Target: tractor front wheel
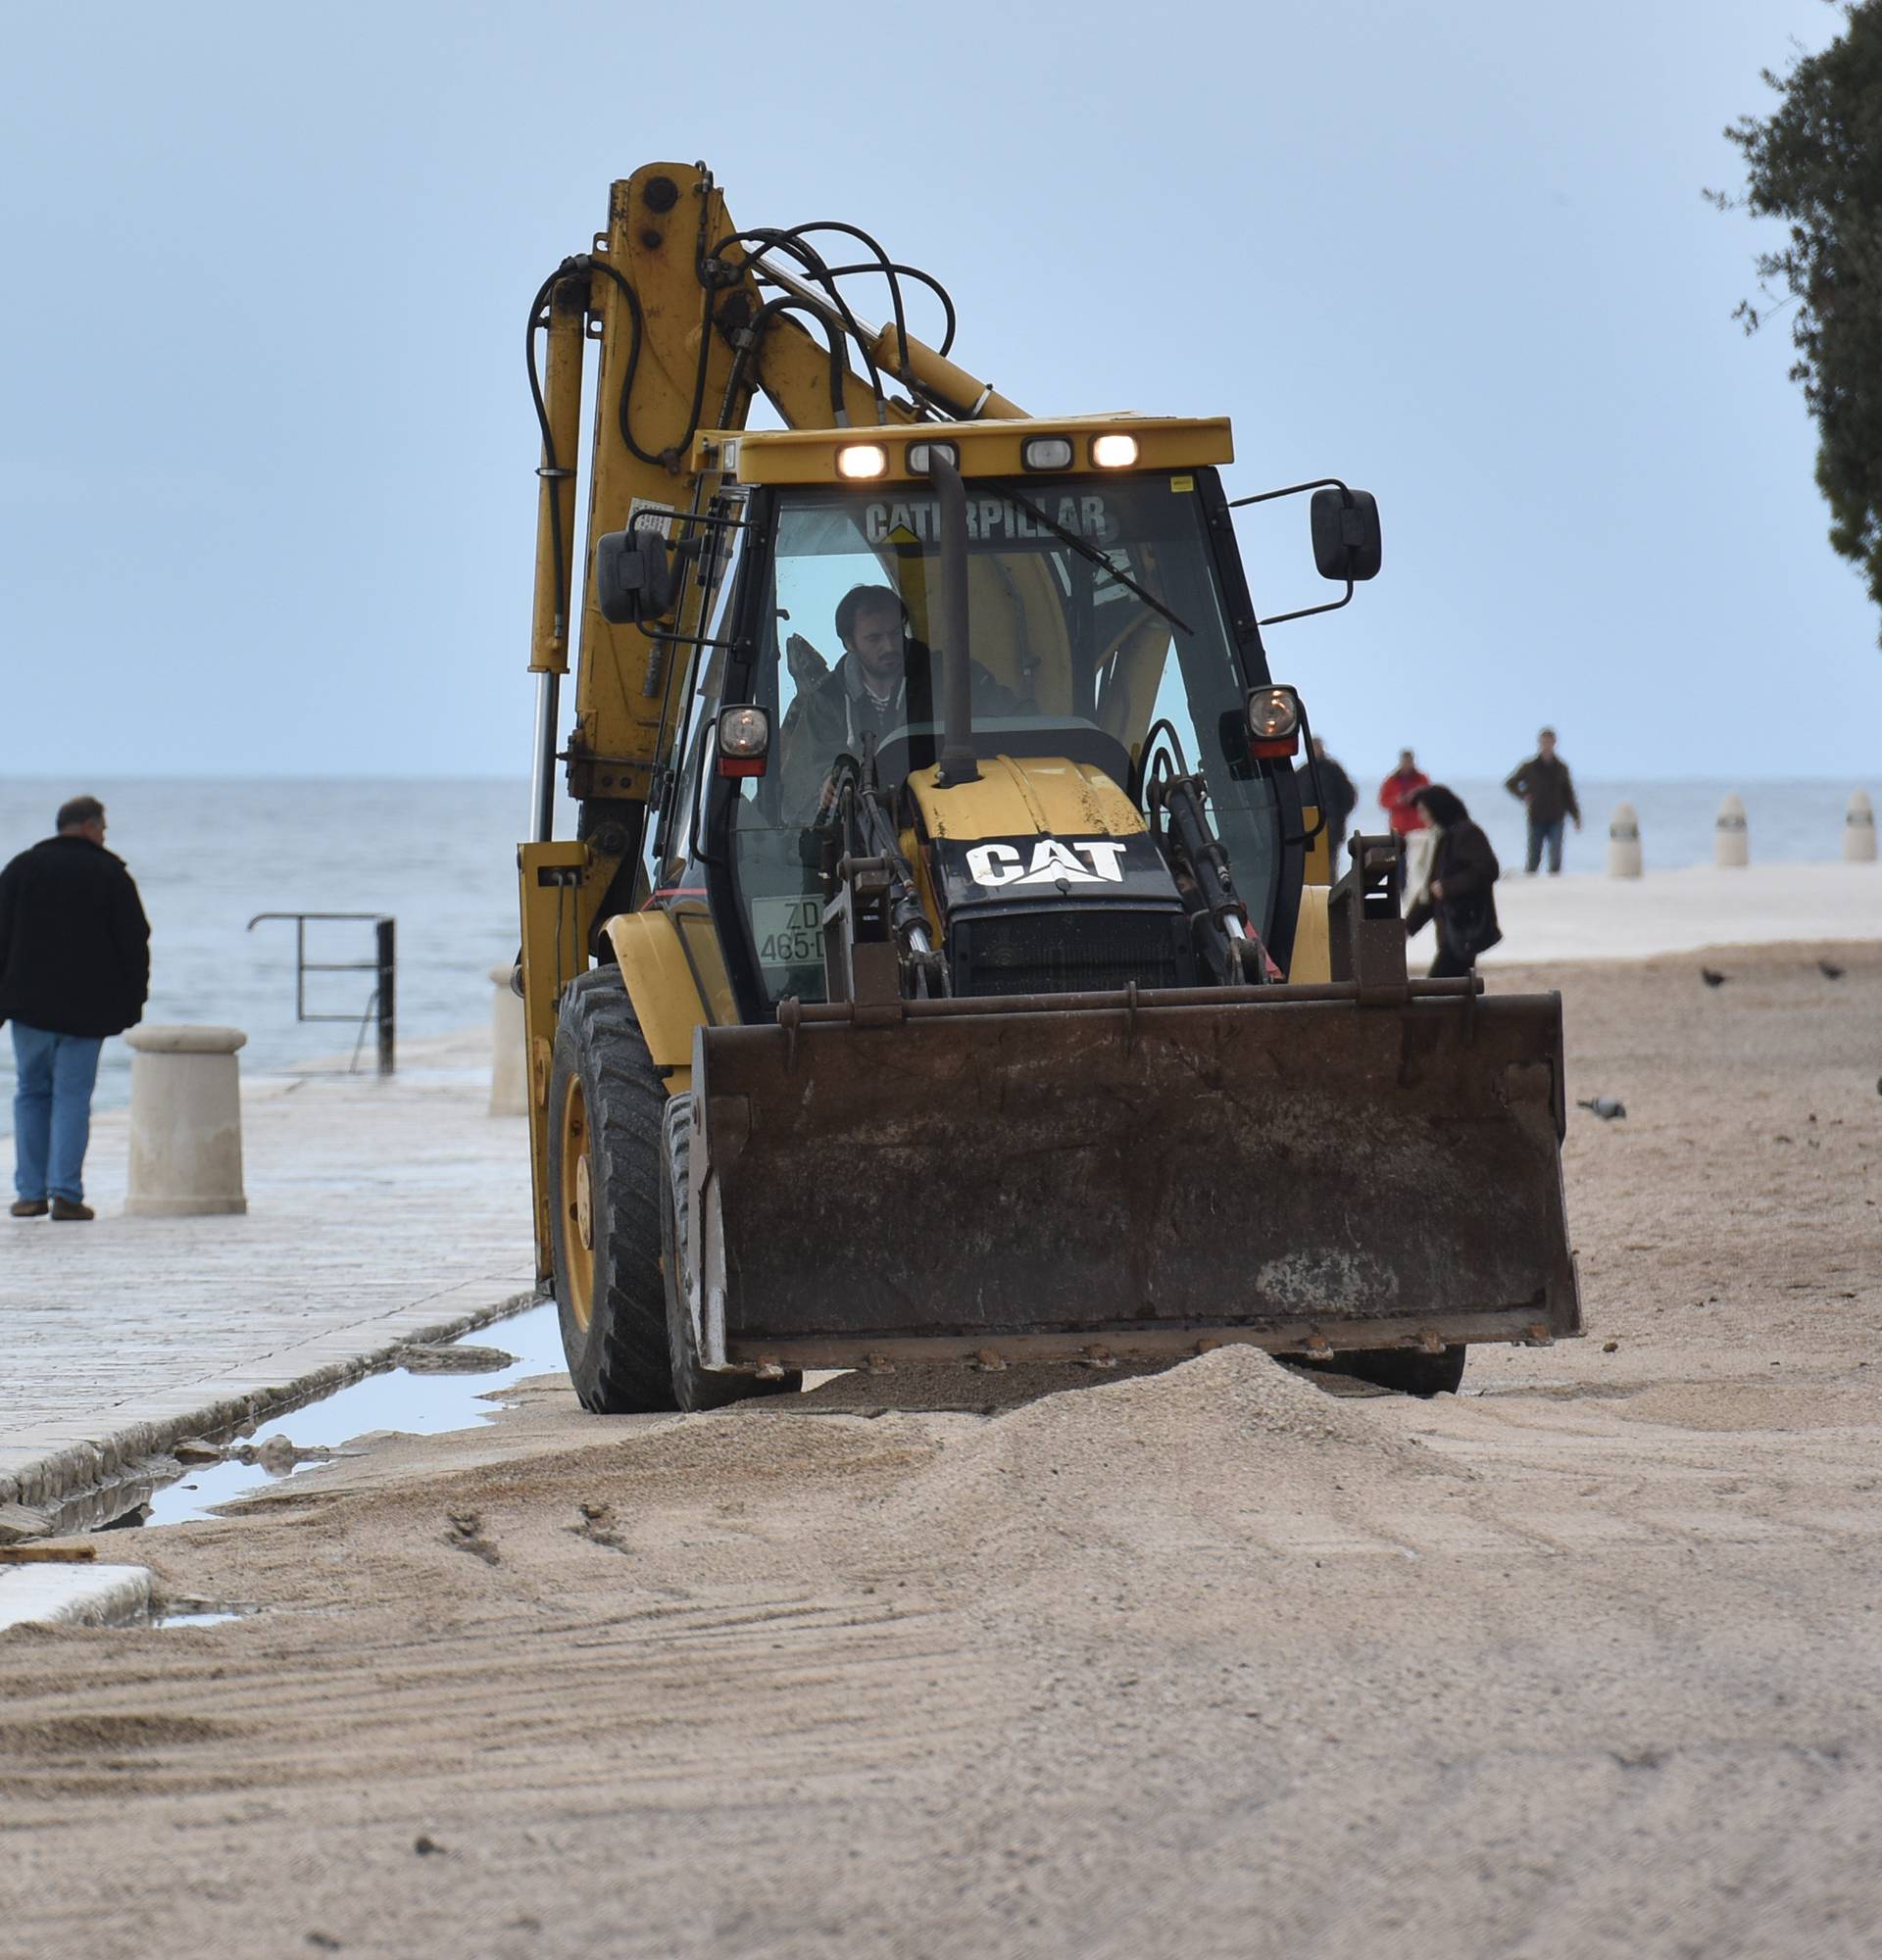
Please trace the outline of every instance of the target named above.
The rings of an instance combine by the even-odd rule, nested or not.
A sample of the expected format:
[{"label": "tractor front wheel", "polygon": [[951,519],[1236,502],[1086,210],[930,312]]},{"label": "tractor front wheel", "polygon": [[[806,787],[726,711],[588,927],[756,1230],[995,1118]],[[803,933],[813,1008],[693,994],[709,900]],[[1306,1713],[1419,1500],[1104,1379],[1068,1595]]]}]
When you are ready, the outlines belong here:
[{"label": "tractor front wheel", "polygon": [[551,1239],[560,1328],[572,1385],[583,1407],[602,1413],[647,1412],[674,1408],[665,1289],[661,1270],[662,1123],[667,1099],[617,966],[608,965],[581,975],[566,990],[561,1002],[549,1088],[548,1179],[552,1201]]}]

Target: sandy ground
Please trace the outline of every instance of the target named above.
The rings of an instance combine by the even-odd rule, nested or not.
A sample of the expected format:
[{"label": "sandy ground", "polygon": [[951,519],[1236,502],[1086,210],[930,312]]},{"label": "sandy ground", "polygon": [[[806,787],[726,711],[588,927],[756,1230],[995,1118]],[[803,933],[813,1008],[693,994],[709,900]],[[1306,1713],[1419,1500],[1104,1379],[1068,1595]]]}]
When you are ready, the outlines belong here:
[{"label": "sandy ground", "polygon": [[[172,1592],[258,1609],[230,1625],[132,1632],[18,1632],[0,1640],[0,1948],[6,1956],[632,1955],[1873,1955],[1882,1931],[1882,946],[1713,953],[1728,984],[1705,988],[1695,956],[1561,969],[1575,1094],[1620,1096],[1624,1123],[1573,1112],[1566,1168],[1592,1338],[1547,1350],[1476,1349],[1460,1398],[1337,1396],[1249,1350],[1128,1379],[970,1375],[936,1384],[928,1410],[882,1411],[882,1383],[847,1376],[803,1398],[682,1420],[587,1418],[550,1382],[485,1433],[384,1441],[224,1520],[150,1533],[139,1547]],[[1505,967],[1498,990],[1546,976]]]}]

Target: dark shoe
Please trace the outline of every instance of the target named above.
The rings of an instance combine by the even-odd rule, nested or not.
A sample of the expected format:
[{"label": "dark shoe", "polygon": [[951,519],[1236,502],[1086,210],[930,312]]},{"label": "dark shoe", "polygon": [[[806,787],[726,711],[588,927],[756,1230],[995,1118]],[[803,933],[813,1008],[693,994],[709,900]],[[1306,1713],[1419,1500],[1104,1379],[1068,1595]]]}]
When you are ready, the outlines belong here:
[{"label": "dark shoe", "polygon": [[51,1201],[51,1217],[53,1221],[89,1221],[95,1218],[94,1210],[81,1202],[56,1197]]},{"label": "dark shoe", "polygon": [[11,1216],[18,1218],[37,1217],[45,1215],[49,1208],[48,1201],[44,1198],[36,1199],[23,1199],[13,1202],[10,1208]]}]

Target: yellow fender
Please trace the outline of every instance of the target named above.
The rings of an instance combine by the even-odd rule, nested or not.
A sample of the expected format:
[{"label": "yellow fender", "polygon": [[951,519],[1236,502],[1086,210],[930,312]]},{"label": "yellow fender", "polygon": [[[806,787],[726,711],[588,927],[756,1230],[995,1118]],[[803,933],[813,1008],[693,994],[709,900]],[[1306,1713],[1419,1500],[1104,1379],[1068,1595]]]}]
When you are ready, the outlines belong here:
[{"label": "yellow fender", "polygon": [[704,906],[695,911],[647,910],[611,916],[604,926],[652,1060],[670,1095],[690,1091],[695,1028],[737,1023],[737,1015],[725,969]]},{"label": "yellow fender", "polygon": [[1325,884],[1305,883],[1302,889],[1294,941],[1287,976],[1290,985],[1331,981],[1328,910],[1329,889]]}]

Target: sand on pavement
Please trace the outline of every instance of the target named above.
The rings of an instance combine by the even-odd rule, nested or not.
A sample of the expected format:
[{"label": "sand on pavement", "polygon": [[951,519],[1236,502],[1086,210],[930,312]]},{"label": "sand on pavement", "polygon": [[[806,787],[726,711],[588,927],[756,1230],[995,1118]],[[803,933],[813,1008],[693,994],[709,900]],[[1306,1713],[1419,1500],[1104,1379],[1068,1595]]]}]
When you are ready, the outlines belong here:
[{"label": "sand on pavement", "polygon": [[933,1381],[923,1408],[885,1409],[882,1381],[846,1376],[808,1396],[686,1419],[582,1417],[563,1382],[543,1381],[487,1432],[379,1442],[225,1518],[146,1534],[139,1547],[169,1592],[255,1609],[234,1623],[179,1630],[15,1632],[0,1649],[0,1955],[1871,1955],[1882,1926],[1882,946],[1785,946],[1708,955],[1726,984],[1705,987],[1696,956],[1498,973],[1492,985],[1562,987],[1574,1095],[1620,1097],[1624,1122],[1573,1112],[1564,1160],[1591,1338],[1546,1350],[1476,1349],[1460,1398],[1337,1394],[1248,1349],[1122,1379],[1016,1370]]}]

